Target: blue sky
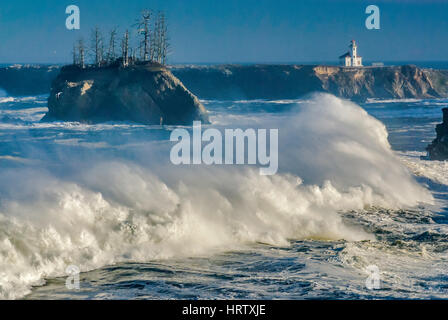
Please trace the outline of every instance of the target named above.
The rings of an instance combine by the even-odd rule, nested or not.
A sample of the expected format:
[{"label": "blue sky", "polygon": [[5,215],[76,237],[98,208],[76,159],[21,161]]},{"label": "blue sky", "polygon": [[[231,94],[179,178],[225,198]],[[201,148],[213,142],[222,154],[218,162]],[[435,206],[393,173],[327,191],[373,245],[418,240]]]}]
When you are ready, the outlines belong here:
[{"label": "blue sky", "polygon": [[[39,63],[61,63],[70,61],[73,42],[82,35],[87,41],[91,29],[97,25],[105,31],[119,25],[121,33],[132,25],[141,10],[147,8],[165,11],[169,19],[171,40],[173,52],[170,58],[170,63],[193,62],[218,62],[222,63],[237,62],[318,62],[335,61],[339,55],[347,51],[348,42],[355,38],[359,44],[359,54],[369,61],[433,61],[448,60],[448,0],[403,0],[399,1],[387,0],[375,1],[353,0],[340,1],[332,0],[129,0],[37,0],[0,0],[0,63],[24,62]],[[81,31],[70,31],[65,28],[65,8],[72,4],[79,5],[81,12]],[[367,30],[365,26],[365,8],[370,4],[376,4],[381,9],[381,30]]]}]

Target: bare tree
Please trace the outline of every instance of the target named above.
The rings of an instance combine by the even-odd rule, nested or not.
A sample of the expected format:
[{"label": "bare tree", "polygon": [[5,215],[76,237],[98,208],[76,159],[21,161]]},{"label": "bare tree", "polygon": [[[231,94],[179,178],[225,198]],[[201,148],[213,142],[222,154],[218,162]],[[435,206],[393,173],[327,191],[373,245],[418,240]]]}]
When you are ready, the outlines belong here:
[{"label": "bare tree", "polygon": [[103,60],[103,54],[104,50],[103,43],[102,35],[100,31],[99,27],[95,27],[95,28],[92,32],[92,47],[91,49],[93,53],[95,60],[95,64],[98,68],[101,64]]},{"label": "bare tree", "polygon": [[144,57],[144,47],[141,45],[138,46],[139,52],[139,56],[142,60]]},{"label": "bare tree", "polygon": [[156,48],[155,50],[156,44],[156,37],[155,37],[157,25],[157,20],[155,20],[154,26],[152,30],[151,29],[150,46],[150,55],[149,60],[151,61],[155,61],[155,54]]},{"label": "bare tree", "polygon": [[128,66],[129,62],[129,32],[130,31],[126,30],[124,37],[122,41],[122,62],[123,66]]},{"label": "bare tree", "polygon": [[111,63],[116,60],[116,42],[117,28],[113,28],[110,33],[109,46],[107,57],[108,62]]},{"label": "bare tree", "polygon": [[160,53],[160,12],[158,12],[156,18],[154,22],[154,28],[153,28],[151,40],[152,40],[151,45],[151,61],[155,61],[157,62],[159,61]]},{"label": "bare tree", "polygon": [[151,42],[151,60],[163,64],[165,64],[167,60],[167,56],[171,50],[170,49],[167,24],[165,14],[162,12],[158,12],[157,16],[154,23],[154,28],[152,33]]},{"label": "bare tree", "polygon": [[132,48],[131,51],[132,53],[131,58],[132,56],[132,61],[134,64],[137,60],[137,50],[136,48]]},{"label": "bare tree", "polygon": [[[167,57],[170,52],[167,21],[165,14],[160,10],[153,19],[153,12],[149,10],[144,10],[141,15],[136,24],[137,28],[137,33],[140,37],[134,38],[139,42],[136,46],[131,45],[130,37],[130,33],[127,29],[121,42],[122,64],[126,66],[137,61],[137,53],[143,61],[153,61],[163,64],[167,64]],[[87,50],[82,39],[80,39],[73,49],[73,65],[80,65],[83,69],[85,66],[85,58],[86,52],[91,55],[96,67],[99,67],[105,63],[113,63],[117,57],[117,28],[112,29],[109,35],[109,45],[105,45],[104,40],[99,27],[95,27],[92,31],[91,40],[91,45]]]},{"label": "bare tree", "polygon": [[141,42],[141,46],[143,49],[143,54],[142,58],[145,62],[150,60],[151,27],[151,22],[152,12],[149,10],[144,10],[141,15],[141,17],[137,23],[137,30],[140,35],[142,35],[143,38]]},{"label": "bare tree", "polygon": [[170,52],[170,47],[168,33],[168,28],[166,18],[164,13],[160,12],[158,16],[158,33],[157,38],[158,36],[157,51],[157,61],[162,64],[166,64],[167,60],[167,56]]},{"label": "bare tree", "polygon": [[73,46],[73,65],[76,65],[74,66],[78,65],[77,51],[76,42]]},{"label": "bare tree", "polygon": [[79,65],[82,67],[80,68],[85,68],[85,47],[83,39],[82,38],[78,40],[78,44],[77,49],[78,49]]}]

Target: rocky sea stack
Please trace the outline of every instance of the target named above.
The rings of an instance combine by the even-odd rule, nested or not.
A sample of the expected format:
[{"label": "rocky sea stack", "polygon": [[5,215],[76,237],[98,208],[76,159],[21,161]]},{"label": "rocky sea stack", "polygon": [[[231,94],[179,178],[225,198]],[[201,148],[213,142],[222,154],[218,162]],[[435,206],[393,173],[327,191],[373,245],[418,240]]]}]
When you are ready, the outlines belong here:
[{"label": "rocky sea stack", "polygon": [[428,157],[432,160],[448,160],[448,108],[442,109],[443,113],[443,122],[437,125],[436,128],[437,137],[427,148],[428,153]]},{"label": "rocky sea stack", "polygon": [[48,102],[48,112],[41,121],[77,121],[85,123],[97,123],[111,121],[130,121],[150,125],[157,124],[175,125],[190,124],[196,119],[208,123],[207,112],[196,96],[191,93],[173,74],[160,64],[156,63],[142,63],[124,67],[118,63],[104,67],[92,67],[82,68],[75,65],[65,66],[53,82]]}]

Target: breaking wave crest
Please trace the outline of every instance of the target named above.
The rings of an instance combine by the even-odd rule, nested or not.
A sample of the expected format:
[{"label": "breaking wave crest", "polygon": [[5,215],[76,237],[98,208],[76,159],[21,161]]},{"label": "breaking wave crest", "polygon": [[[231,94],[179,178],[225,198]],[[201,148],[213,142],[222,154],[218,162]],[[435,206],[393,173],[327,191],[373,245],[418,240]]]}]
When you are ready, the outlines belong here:
[{"label": "breaking wave crest", "polygon": [[[135,161],[120,159],[95,160],[87,170],[84,165],[61,174],[42,165],[0,170],[0,298],[14,299],[27,295],[32,285],[43,284],[45,278],[63,276],[68,265],[76,265],[85,271],[124,261],[142,262],[151,260],[203,255],[232,250],[237,250],[258,242],[273,245],[288,245],[289,239],[360,240],[375,240],[374,236],[358,226],[349,225],[339,216],[338,211],[360,210],[371,205],[392,208],[414,206],[421,202],[431,202],[432,198],[429,192],[418,184],[390,148],[385,127],[355,104],[326,94],[320,94],[313,97],[280,123],[268,121],[264,125],[279,127],[281,173],[275,176],[260,176],[254,167],[177,167],[158,161],[142,165]],[[165,158],[169,158],[169,146],[167,146]],[[242,126],[251,124],[237,123]]]}]

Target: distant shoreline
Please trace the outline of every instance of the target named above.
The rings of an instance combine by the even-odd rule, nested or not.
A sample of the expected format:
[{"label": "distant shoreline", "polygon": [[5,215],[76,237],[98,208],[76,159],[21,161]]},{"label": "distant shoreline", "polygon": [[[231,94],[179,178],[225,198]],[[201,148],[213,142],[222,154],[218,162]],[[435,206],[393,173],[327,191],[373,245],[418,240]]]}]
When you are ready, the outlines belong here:
[{"label": "distant shoreline", "polygon": [[[268,62],[174,62],[167,65],[168,67],[191,66],[211,66],[234,65],[248,66],[259,65],[278,65],[282,66],[289,65],[312,66],[342,66],[336,61],[325,61],[303,62],[298,61],[296,62],[272,62],[266,61]],[[373,60],[364,62],[364,67],[376,67],[371,65],[374,63],[384,63],[384,66],[388,66],[395,67],[409,65],[415,65],[421,68],[445,70],[448,70],[448,61],[387,61]],[[54,63],[48,62],[16,62],[14,63],[0,63],[0,68],[10,67],[16,65],[37,67],[40,66],[56,66],[60,67],[72,64],[69,62]]]},{"label": "distant shoreline", "polygon": [[[349,67],[335,65],[273,64],[252,64],[248,65],[234,64],[204,65],[179,64],[166,66],[190,91],[201,99],[234,100],[271,99],[296,99],[313,92],[324,92],[355,101],[362,102],[372,98],[377,99],[410,99],[444,98],[448,96],[448,69],[422,68],[417,65]],[[0,68],[0,87],[13,96],[36,95],[50,93],[51,85],[61,70],[61,66],[55,65],[14,65],[7,67]]]}]

